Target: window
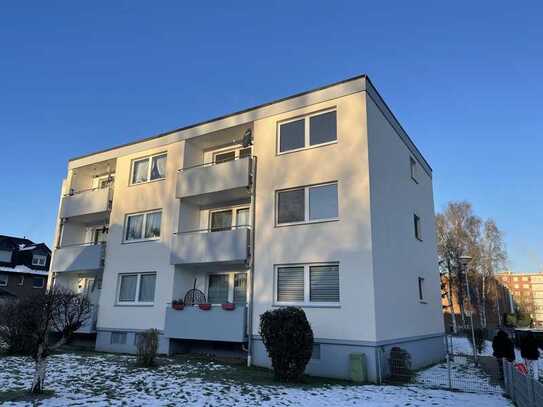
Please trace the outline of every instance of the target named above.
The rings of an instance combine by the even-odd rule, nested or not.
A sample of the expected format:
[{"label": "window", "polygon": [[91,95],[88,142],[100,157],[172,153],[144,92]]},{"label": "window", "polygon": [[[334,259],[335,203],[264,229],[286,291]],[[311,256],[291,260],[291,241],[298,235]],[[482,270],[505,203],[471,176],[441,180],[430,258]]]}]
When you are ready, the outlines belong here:
[{"label": "window", "polygon": [[23,286],[24,284],[24,275],[20,275],[17,283],[18,286]]},{"label": "window", "polygon": [[240,159],[252,156],[252,147],[244,147],[246,148],[237,147],[235,148],[225,149],[213,152],[213,163],[218,164],[225,162],[232,161],[236,159]]},{"label": "window", "polygon": [[246,304],[247,292],[247,274],[244,272],[237,272],[235,273],[230,273],[210,274],[208,277],[208,302],[211,304],[221,304],[231,302],[240,305]]},{"label": "window", "polygon": [[250,226],[249,213],[249,207],[235,207],[233,208],[223,209],[210,211],[209,226],[209,230],[212,232],[228,230],[238,227],[245,227]]},{"label": "window", "polygon": [[424,278],[420,277],[418,277],[418,289],[419,301],[424,301]]},{"label": "window", "polygon": [[150,212],[128,215],[126,216],[125,233],[125,241],[130,241],[151,240],[160,238],[161,222],[161,211]]},{"label": "window", "polygon": [[276,267],[276,293],[275,298],[277,304],[318,305],[325,306],[339,304],[340,300],[339,275],[339,266],[336,262],[331,264],[290,265]]},{"label": "window", "polygon": [[219,153],[215,154],[214,160],[215,164],[221,164],[219,163],[235,160],[235,151],[228,151],[230,152]]},{"label": "window", "polygon": [[12,252],[10,251],[4,250],[0,250],[0,262],[7,262],[7,263],[11,262]]},{"label": "window", "polygon": [[42,288],[44,287],[45,279],[42,277],[33,277],[33,288]]},{"label": "window", "polygon": [[8,284],[8,274],[0,274],[0,286],[7,286]]},{"label": "window", "polygon": [[336,110],[323,112],[283,122],[278,125],[278,153],[299,150],[305,148],[331,143],[337,141],[337,125]]},{"label": "window", "polygon": [[415,236],[418,240],[422,241],[421,230],[421,221],[419,216],[415,214],[413,215],[414,223],[414,232]]},{"label": "window", "polygon": [[41,255],[33,255],[32,261],[32,265],[39,266],[45,266],[46,264],[47,256]]},{"label": "window", "polygon": [[118,303],[129,304],[151,304],[154,302],[156,281],[156,273],[139,273],[135,274],[119,274]]},{"label": "window", "polygon": [[316,222],[326,220],[338,220],[338,195],[337,182],[333,183],[304,187],[277,192],[277,224],[287,224]]},{"label": "window", "polygon": [[137,184],[162,179],[164,179],[166,175],[166,164],[167,154],[162,153],[157,155],[147,157],[135,160],[132,161],[131,184]]},{"label": "window", "polygon": [[417,164],[416,160],[412,157],[410,157],[410,171],[411,179],[417,183],[418,183],[418,171]]},{"label": "window", "polygon": [[126,344],[127,340],[127,333],[125,332],[111,332],[111,344]]}]

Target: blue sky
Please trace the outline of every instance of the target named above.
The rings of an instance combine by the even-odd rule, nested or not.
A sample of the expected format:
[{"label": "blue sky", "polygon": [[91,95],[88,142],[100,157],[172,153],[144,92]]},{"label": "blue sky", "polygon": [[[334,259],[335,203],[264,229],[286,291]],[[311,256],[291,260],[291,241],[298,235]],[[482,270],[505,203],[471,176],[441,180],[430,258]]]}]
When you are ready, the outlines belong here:
[{"label": "blue sky", "polygon": [[366,72],[434,169],[435,210],[442,210],[448,200],[469,200],[481,217],[493,217],[504,231],[513,271],[537,271],[543,268],[543,159],[543,77],[543,4],[519,2],[342,2],[166,2],[121,1],[69,2],[10,2],[0,5],[0,127],[3,197],[0,201],[0,233],[27,236],[36,241],[52,242],[61,181],[69,158],[116,145],[279,98]]}]

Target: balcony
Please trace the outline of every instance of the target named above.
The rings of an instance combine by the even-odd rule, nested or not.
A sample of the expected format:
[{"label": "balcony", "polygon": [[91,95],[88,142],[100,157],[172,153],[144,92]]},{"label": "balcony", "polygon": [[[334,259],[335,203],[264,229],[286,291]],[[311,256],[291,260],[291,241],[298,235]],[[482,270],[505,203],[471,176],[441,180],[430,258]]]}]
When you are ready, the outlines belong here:
[{"label": "balcony", "polygon": [[246,262],[249,256],[250,230],[248,227],[237,227],[229,230],[215,231],[211,232],[207,230],[181,233],[174,235],[170,260],[170,264],[194,264],[242,264]]},{"label": "balcony", "polygon": [[177,177],[176,197],[188,200],[192,203],[199,205],[207,205],[219,202],[223,202],[234,201],[250,197],[251,173],[252,157],[245,157],[216,164],[212,163],[204,164],[179,170]]},{"label": "balcony", "polygon": [[88,244],[64,246],[56,249],[51,267],[52,272],[70,272],[90,271],[102,269],[103,264],[103,259],[105,247],[105,243],[99,243],[97,244]]},{"label": "balcony", "polygon": [[226,342],[244,342],[246,339],[246,306],[237,306],[234,310],[228,311],[222,309],[221,306],[214,306],[209,310],[205,311],[193,306],[189,306],[179,311],[168,307],[166,311],[165,329],[164,333],[166,337],[179,339],[196,340],[221,341]]},{"label": "balcony", "polygon": [[61,218],[70,218],[80,216],[99,218],[101,215],[105,215],[109,209],[109,204],[111,197],[112,188],[108,187],[87,190],[74,193],[63,197],[61,206],[60,215]]}]

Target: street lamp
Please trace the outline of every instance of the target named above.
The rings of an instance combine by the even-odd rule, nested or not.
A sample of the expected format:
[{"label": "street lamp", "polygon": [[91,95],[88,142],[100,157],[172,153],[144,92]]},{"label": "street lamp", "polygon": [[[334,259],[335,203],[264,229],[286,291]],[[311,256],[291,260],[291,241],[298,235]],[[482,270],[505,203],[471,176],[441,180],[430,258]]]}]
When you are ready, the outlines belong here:
[{"label": "street lamp", "polygon": [[467,294],[468,305],[470,309],[471,330],[474,360],[476,367],[478,364],[476,347],[473,318],[473,311],[471,303],[471,298],[469,286],[468,272],[468,266],[472,259],[472,257],[468,255],[461,255],[459,260],[463,268],[464,273],[465,277]]}]

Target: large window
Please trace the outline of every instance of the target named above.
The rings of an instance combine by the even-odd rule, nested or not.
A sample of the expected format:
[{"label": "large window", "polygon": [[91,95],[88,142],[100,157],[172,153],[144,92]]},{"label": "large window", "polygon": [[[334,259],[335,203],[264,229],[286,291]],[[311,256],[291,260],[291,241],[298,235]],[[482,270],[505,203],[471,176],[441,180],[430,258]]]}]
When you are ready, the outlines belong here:
[{"label": "large window", "polygon": [[322,264],[309,264],[276,266],[275,302],[279,304],[312,305],[337,305],[340,301],[339,272],[339,265],[336,263],[326,263]]},{"label": "large window", "polygon": [[246,227],[250,225],[249,212],[249,207],[233,207],[233,208],[214,210],[210,211],[209,226],[209,230],[212,232],[228,230],[238,227]]},{"label": "large window", "polygon": [[145,305],[154,303],[156,280],[156,273],[135,273],[133,274],[119,274],[118,303],[124,304],[138,304]]},{"label": "large window", "polygon": [[45,266],[46,264],[47,256],[41,255],[33,255],[32,261],[32,265],[39,266]]},{"label": "large window", "polygon": [[167,154],[162,153],[160,154],[138,159],[132,161],[131,174],[131,184],[137,184],[162,179],[164,179],[166,175],[166,164]]},{"label": "large window", "polygon": [[338,219],[338,195],[337,182],[332,183],[296,188],[277,192],[276,217],[276,223],[279,225],[315,222],[327,220],[334,220]]},{"label": "large window", "polygon": [[159,239],[161,231],[161,210],[156,211],[127,215],[126,217],[124,239],[126,241],[137,241]]},{"label": "large window", "polygon": [[331,143],[337,141],[337,123],[336,110],[322,112],[300,118],[298,118],[283,122],[278,125],[278,153],[281,153],[298,150],[314,146],[322,145]]},{"label": "large window", "polygon": [[238,272],[234,273],[230,273],[210,274],[208,277],[208,302],[212,304],[224,304],[222,303],[232,302],[236,304],[245,304],[247,296],[247,274],[244,272]]}]

